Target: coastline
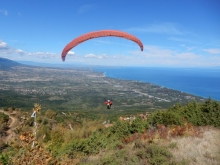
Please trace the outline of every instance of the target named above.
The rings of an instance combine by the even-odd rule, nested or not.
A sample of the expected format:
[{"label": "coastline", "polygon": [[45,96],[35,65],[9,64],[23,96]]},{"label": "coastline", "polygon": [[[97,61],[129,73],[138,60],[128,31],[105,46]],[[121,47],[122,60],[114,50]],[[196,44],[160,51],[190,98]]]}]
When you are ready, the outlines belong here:
[{"label": "coastline", "polygon": [[[123,69],[115,67],[110,68],[110,67],[98,67],[93,70],[95,71],[102,72],[104,77],[114,78],[123,80],[127,80],[154,84],[166,88],[179,91],[185,93],[191,94],[205,99],[210,98],[214,100],[220,101],[220,86],[219,88],[220,80],[220,68],[210,68],[206,69],[202,68],[180,68],[176,69],[168,68],[160,68],[130,67],[123,67]],[[123,74],[119,73],[123,70]]]}]

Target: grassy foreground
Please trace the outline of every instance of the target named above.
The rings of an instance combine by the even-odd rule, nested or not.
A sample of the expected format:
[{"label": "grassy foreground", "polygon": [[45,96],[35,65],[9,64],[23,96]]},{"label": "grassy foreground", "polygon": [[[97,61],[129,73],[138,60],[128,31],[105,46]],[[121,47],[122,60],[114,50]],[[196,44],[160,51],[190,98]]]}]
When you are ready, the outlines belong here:
[{"label": "grassy foreground", "polygon": [[[50,110],[42,111],[40,104],[35,104],[33,111],[25,112],[15,108],[6,108],[0,112],[0,120],[1,124],[0,131],[1,136],[0,149],[0,164],[58,164],[62,165],[67,164],[90,165],[96,164],[100,165],[115,164],[137,165],[146,164],[158,165],[165,164],[176,165],[197,164],[211,164],[216,165],[220,164],[220,145],[219,141],[220,137],[220,103],[209,99],[202,103],[192,102],[185,105],[176,104],[167,110],[153,112],[148,116],[137,114],[126,116],[119,118],[114,121],[109,121],[102,115],[95,118],[88,117],[84,114],[69,112],[63,112]],[[34,110],[37,112],[36,121],[37,125],[34,124],[34,118],[30,117]],[[9,124],[15,119],[13,123],[17,123],[12,129]]]}]

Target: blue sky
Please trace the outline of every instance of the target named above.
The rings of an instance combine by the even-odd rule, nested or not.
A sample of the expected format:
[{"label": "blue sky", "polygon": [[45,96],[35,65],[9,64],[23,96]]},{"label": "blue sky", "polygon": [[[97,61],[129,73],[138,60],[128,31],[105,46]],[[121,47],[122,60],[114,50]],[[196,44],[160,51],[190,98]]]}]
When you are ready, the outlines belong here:
[{"label": "blue sky", "polygon": [[[205,67],[220,66],[220,0],[0,0],[0,57],[6,58],[18,61],[28,61],[48,63],[76,64],[111,65],[142,66],[190,67]],[[61,55],[63,48],[73,39],[85,33],[107,29],[111,29],[120,30],[134,35],[140,39],[145,47],[143,53],[134,42],[124,39],[116,37],[105,37],[93,39],[83,43],[71,50],[67,57],[65,62],[62,62]]]}]

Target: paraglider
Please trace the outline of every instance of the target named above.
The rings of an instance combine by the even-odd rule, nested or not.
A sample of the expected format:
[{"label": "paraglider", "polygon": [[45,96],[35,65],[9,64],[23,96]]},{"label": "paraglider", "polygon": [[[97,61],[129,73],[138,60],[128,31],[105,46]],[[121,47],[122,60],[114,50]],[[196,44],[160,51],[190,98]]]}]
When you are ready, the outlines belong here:
[{"label": "paraglider", "polygon": [[66,45],[63,50],[61,56],[62,60],[65,61],[65,58],[68,52],[73,48],[79,44],[85,41],[95,38],[111,36],[124,38],[132,41],[138,44],[142,52],[143,50],[143,45],[141,41],[136,37],[128,33],[116,30],[99,30],[101,31],[96,31],[84,34],[76,38]]},{"label": "paraglider", "polygon": [[111,100],[104,100],[104,104],[108,105],[107,106],[107,109],[110,109],[113,103],[113,101]]},{"label": "paraglider", "polygon": [[[84,34],[74,39],[65,46],[62,52],[61,57],[64,62],[66,57],[66,56],[71,49],[72,49],[83,42],[92,39],[102,37],[110,37],[110,36],[123,38],[134,42],[135,43],[139,46],[141,51],[143,51],[143,45],[141,41],[135,36],[125,32],[117,30],[102,30],[98,31],[95,31]],[[104,103],[107,107],[107,109],[110,109],[113,103],[113,101],[111,100],[105,100]]]}]

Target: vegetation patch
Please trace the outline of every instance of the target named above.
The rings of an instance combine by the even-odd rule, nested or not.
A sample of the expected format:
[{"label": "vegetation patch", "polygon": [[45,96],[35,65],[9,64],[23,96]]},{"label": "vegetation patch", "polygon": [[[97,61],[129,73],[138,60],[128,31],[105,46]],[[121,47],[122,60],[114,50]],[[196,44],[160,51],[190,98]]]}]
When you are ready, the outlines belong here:
[{"label": "vegetation patch", "polygon": [[[13,137],[1,143],[0,160],[2,164],[20,164],[25,162],[27,164],[57,164],[61,163],[66,164],[130,164],[134,165],[145,164],[157,165],[162,164],[202,164],[203,161],[207,164],[218,164],[220,161],[219,139],[220,135],[218,117],[212,113],[218,114],[220,110],[219,102],[209,99],[204,102],[200,103],[194,101],[185,105],[177,104],[166,110],[160,110],[150,113],[150,115],[130,114],[123,118],[118,116],[115,120],[109,120],[104,113],[97,115],[91,114],[91,111],[79,112],[66,111],[42,110],[40,104],[35,104],[31,111],[22,111],[15,108],[9,108],[1,111],[0,115],[1,127],[4,123],[7,127],[10,123],[9,118],[14,117],[18,119],[19,124],[13,128]],[[1,134],[3,138],[9,136],[6,134]],[[5,132],[12,131],[9,127]]]}]

